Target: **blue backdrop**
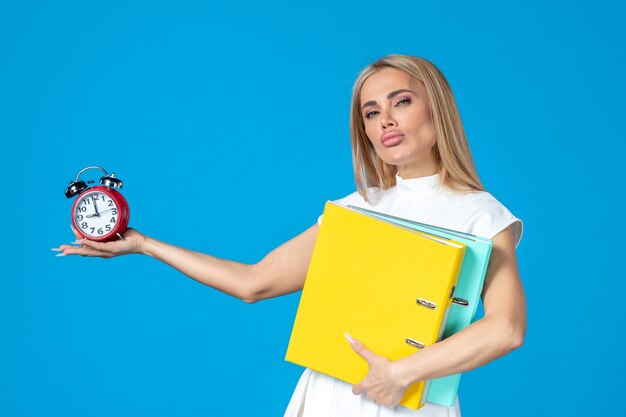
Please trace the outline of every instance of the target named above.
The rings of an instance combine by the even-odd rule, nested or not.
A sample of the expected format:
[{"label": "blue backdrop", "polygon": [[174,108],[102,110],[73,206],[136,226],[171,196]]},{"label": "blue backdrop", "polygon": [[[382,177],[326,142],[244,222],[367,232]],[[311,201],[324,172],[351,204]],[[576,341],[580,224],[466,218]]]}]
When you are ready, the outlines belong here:
[{"label": "blue backdrop", "polygon": [[62,191],[81,168],[95,163],[115,172],[125,183],[124,193],[132,208],[131,226],[159,239],[228,259],[251,263],[314,223],[326,202],[354,191],[348,131],[350,89],[359,69],[384,54],[402,53],[427,57],[443,70],[455,92],[480,175],[488,190],[526,223],[518,258],[528,300],[529,323],[525,345],[510,355],[462,376],[460,395],[464,416],[603,415],[625,409],[620,298],[626,292],[620,236],[625,226],[622,211],[625,97],[624,5],[607,1],[569,3],[534,1],[514,5],[497,2],[328,2],[230,1],[228,5],[203,1],[89,2],[6,0],[0,1],[0,158],[4,195],[0,209],[3,231],[0,273],[0,416],[281,416],[302,369],[283,360],[300,294],[248,305],[187,278],[155,260],[136,255],[110,260],[55,256],[49,249],[74,239],[68,227],[71,204]]}]

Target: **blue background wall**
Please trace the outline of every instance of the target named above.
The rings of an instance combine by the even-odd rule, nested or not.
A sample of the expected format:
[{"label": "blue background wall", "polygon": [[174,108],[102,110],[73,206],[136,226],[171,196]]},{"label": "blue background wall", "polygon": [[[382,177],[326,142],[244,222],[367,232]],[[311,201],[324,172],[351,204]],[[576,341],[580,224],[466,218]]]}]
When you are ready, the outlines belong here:
[{"label": "blue background wall", "polygon": [[233,1],[227,5],[207,2],[48,2],[0,1],[0,158],[4,195],[0,209],[3,232],[0,273],[0,416],[159,416],[282,415],[302,369],[283,360],[300,294],[249,305],[208,288],[147,257],[131,256],[110,260],[73,257],[57,258],[48,249],[73,240],[69,228],[70,203],[62,192],[81,167],[100,164],[126,181],[124,192],[132,207],[131,226],[157,238],[225,258],[250,263],[314,223],[326,202],[354,191],[347,125],[351,84],[362,67],[384,54],[401,53],[424,56],[440,66],[455,92],[481,177],[489,191],[525,222],[525,234],[517,253],[528,299],[529,327],[524,347],[508,356],[463,376],[460,395],[464,416],[589,415],[611,414],[624,409],[621,298],[625,291],[620,231],[625,227],[619,191],[624,189],[625,8],[617,2],[530,2],[514,5],[497,2],[312,2],[308,3]]}]

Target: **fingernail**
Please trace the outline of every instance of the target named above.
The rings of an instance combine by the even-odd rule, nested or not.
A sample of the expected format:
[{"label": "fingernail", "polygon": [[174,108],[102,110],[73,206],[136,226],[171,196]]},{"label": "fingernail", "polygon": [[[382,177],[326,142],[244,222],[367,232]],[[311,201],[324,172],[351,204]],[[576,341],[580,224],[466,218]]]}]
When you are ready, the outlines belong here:
[{"label": "fingernail", "polygon": [[344,336],[349,343],[354,346],[356,344],[356,340],[351,337],[348,333],[344,333]]},{"label": "fingernail", "polygon": [[59,252],[63,251],[59,248],[52,248],[49,250],[57,252]]},{"label": "fingernail", "polygon": [[62,257],[68,255],[65,253],[60,253],[56,255],[54,256],[56,257]]},{"label": "fingernail", "polygon": [[82,244],[78,241],[72,241],[74,242],[70,242],[70,244],[78,245]]}]

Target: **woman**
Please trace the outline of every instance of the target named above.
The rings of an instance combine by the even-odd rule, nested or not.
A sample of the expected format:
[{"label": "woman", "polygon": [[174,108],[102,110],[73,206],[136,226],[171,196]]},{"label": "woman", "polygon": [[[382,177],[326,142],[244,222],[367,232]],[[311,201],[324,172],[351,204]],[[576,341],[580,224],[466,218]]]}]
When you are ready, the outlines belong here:
[{"label": "woman", "polygon": [[[397,405],[408,386],[415,382],[471,370],[496,359],[522,345],[526,328],[525,298],[517,266],[515,248],[521,238],[522,223],[482,187],[477,175],[456,105],[448,83],[436,67],[424,59],[392,54],[363,69],[356,81],[353,92],[350,124],[355,178],[358,191],[338,201],[418,221],[491,238],[493,246],[483,292],[484,317],[453,336],[400,360],[389,361],[347,335],[348,343],[369,363],[369,372],[361,382],[354,386],[308,369],[302,375],[284,416],[460,416],[458,399],[454,407],[445,407],[430,403],[416,411]],[[146,254],[162,261],[194,279],[250,303],[302,290],[319,226],[315,225],[272,251],[257,264],[247,265],[210,256],[167,244],[130,229],[125,234],[125,241],[99,243],[76,237],[81,246],[63,245],[59,248],[65,255],[109,257],[132,253]]]}]

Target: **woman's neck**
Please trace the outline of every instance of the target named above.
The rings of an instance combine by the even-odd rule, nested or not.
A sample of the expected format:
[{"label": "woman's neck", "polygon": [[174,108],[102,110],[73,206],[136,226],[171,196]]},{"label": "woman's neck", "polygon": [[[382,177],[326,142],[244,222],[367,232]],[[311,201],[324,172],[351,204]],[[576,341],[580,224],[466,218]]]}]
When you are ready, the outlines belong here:
[{"label": "woman's neck", "polygon": [[398,174],[401,178],[406,179],[418,178],[423,177],[434,175],[440,172],[440,167],[436,164],[428,164],[430,165],[410,166],[397,166],[398,170]]}]

